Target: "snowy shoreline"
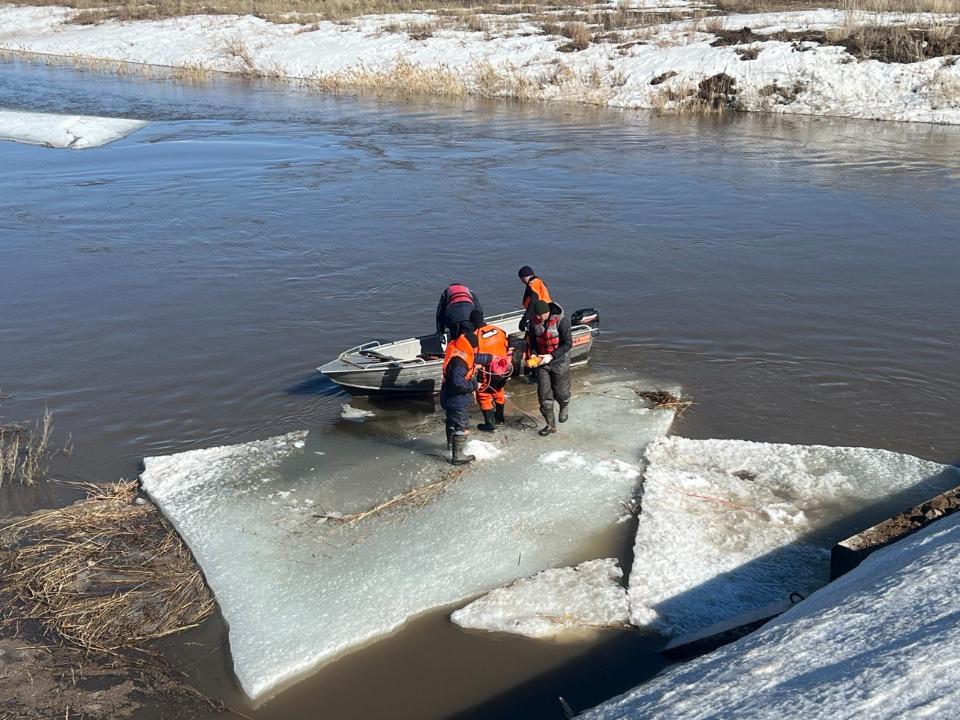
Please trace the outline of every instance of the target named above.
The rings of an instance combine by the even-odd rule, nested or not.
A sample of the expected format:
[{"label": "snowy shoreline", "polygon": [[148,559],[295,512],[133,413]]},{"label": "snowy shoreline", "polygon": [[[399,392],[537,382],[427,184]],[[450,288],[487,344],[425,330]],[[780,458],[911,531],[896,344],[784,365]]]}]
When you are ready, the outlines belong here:
[{"label": "snowy shoreline", "polygon": [[[207,15],[127,22],[108,20],[92,25],[70,23],[78,11],[60,7],[6,6],[0,6],[0,52],[59,56],[82,65],[121,63],[172,68],[199,78],[210,72],[304,81],[322,90],[389,92],[430,95],[495,97],[581,103],[613,107],[675,111],[704,110],[721,103],[740,110],[960,125],[960,65],[954,55],[907,63],[857,59],[844,47],[794,38],[789,33],[820,32],[843,26],[848,18],[839,10],[817,10],[717,16],[704,20],[673,20],[622,34],[621,42],[594,42],[576,53],[564,49],[563,39],[518,16],[482,16],[491,25],[484,33],[440,24],[423,35],[396,29],[439,20],[430,13],[361,16],[344,23],[277,24],[251,16]],[[929,23],[932,16],[882,15],[876,23]],[[750,27],[751,31],[738,40],[717,35]],[[953,22],[957,19],[936,15],[936,22]]]}]

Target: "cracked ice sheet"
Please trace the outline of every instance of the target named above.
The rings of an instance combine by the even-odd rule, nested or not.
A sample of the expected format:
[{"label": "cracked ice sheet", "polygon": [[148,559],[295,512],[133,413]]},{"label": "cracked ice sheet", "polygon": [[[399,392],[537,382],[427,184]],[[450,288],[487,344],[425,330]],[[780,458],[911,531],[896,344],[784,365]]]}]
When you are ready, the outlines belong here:
[{"label": "cracked ice sheet", "polygon": [[[644,405],[631,388],[621,385],[594,386],[599,392],[573,396],[571,419],[558,434],[544,440],[534,432],[500,431],[487,440],[503,453],[466,467],[460,477],[431,502],[349,525],[330,520],[321,523],[315,515],[366,509],[410,487],[427,485],[458,471],[428,452],[443,455],[444,433],[438,428],[425,438],[390,442],[382,438],[299,433],[258,442],[145,459],[142,485],[188,543],[215,594],[229,627],[234,669],[243,690],[259,701],[341,654],[395,630],[410,618],[437,607],[457,603],[519,578],[575,561],[585,545],[617,520],[636,488],[643,451],[649,442],[667,432],[674,414],[661,410],[640,411]],[[561,460],[542,465],[539,458],[559,449],[570,451]]]},{"label": "cracked ice sheet", "polygon": [[554,637],[572,629],[595,627],[626,626],[630,620],[626,590],[620,583],[623,573],[616,559],[599,559],[585,562],[573,567],[546,570],[530,578],[522,579],[506,587],[496,589],[451,615],[451,620],[460,627],[483,630],[509,632],[535,638]]},{"label": "cracked ice sheet", "polygon": [[633,624],[655,627],[665,634],[689,632],[778,601],[785,601],[793,590],[806,595],[828,582],[830,549],[839,540],[921,500],[960,483],[957,469],[905,455],[877,449],[756,443],[736,440],[695,440],[673,437],[660,439],[648,447],[642,506],[637,532],[629,588]]},{"label": "cracked ice sheet", "polygon": [[956,577],[960,574],[960,514],[954,514],[868,557],[861,565],[797,605],[755,633],[700,658],[667,670],[647,683],[580,716],[584,720],[617,720],[653,718],[660,720],[702,720],[722,718],[765,719],[898,720],[911,717],[954,718],[960,698],[960,625],[957,621]]},{"label": "cracked ice sheet", "polygon": [[85,149],[104,145],[123,138],[146,125],[144,121],[129,119],[0,110],[0,140],[4,140],[60,148]]}]

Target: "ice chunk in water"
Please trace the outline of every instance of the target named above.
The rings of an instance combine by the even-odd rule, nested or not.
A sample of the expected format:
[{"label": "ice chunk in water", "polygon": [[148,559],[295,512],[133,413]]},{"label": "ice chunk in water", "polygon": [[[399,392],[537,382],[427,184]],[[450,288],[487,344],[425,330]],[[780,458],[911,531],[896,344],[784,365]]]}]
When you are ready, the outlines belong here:
[{"label": "ice chunk in water", "polygon": [[[243,690],[252,698],[261,698],[342,653],[394,630],[414,615],[468,598],[539,571],[577,561],[585,544],[611,526],[637,489],[637,467],[647,444],[667,431],[674,415],[667,411],[631,414],[642,402],[628,386],[612,386],[607,393],[575,396],[576,411],[558,434],[545,439],[530,431],[505,430],[490,441],[502,454],[457,470],[424,450],[443,456],[445,441],[440,426],[425,440],[384,443],[383,439],[346,433],[330,443],[325,435],[292,435],[248,444],[145,459],[143,486],[190,546],[216,596],[229,627],[234,668]],[[557,449],[574,451],[592,471],[532,461],[540,455]],[[422,490],[408,502],[396,501],[365,517],[357,514],[412,487]],[[269,494],[296,489],[296,509],[272,504]],[[276,482],[262,483],[264,477],[279,477]]]},{"label": "ice chunk in water", "polygon": [[553,637],[573,628],[623,626],[629,622],[628,600],[625,588],[619,581],[623,574],[616,559],[602,559],[585,562],[573,567],[546,570],[530,578],[520,580],[506,587],[496,589],[451,615],[453,622],[465,628],[509,632],[536,638]]},{"label": "ice chunk in water", "polygon": [[343,404],[341,411],[341,418],[349,421],[361,423],[368,419],[377,416],[374,412],[358,408],[354,408],[349,404]]},{"label": "ice chunk in water", "polygon": [[[829,549],[835,542],[897,511],[960,481],[943,465],[884,450],[757,443],[731,440],[695,440],[673,437],[658,440],[648,448],[642,505],[629,584],[632,621],[638,625],[654,625],[664,632],[689,632],[787,598],[793,590],[806,595],[829,580]],[[878,512],[877,504],[895,497],[892,505]]]},{"label": "ice chunk in water", "polygon": [[143,127],[146,123],[140,120],[74,115],[64,115],[32,112],[0,110],[0,140],[10,140],[23,143],[45,145],[50,147],[79,149],[97,147],[125,137]]},{"label": "ice chunk in water", "polygon": [[890,720],[915,717],[955,718],[960,700],[960,624],[957,618],[956,579],[960,573],[960,514],[954,514],[868,557],[860,566],[819,591],[755,633],[700,658],[678,666],[579,717],[585,720],[689,720],[693,718],[745,718],[768,720],[827,718]]}]

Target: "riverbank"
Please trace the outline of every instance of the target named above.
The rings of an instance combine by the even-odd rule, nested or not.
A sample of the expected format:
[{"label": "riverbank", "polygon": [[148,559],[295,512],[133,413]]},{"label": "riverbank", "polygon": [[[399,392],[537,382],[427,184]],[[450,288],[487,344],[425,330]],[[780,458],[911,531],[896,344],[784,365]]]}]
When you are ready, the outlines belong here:
[{"label": "riverbank", "polygon": [[960,14],[928,11],[952,8],[915,4],[916,12],[883,11],[901,4],[835,8],[744,12],[711,5],[692,6],[684,0],[645,0],[627,5],[524,6],[430,7],[418,12],[366,14],[362,5],[334,19],[298,11],[255,15],[173,15],[158,8],[139,13],[112,11],[110,2],[96,9],[0,5],[0,50],[21,56],[127,73],[157,74],[156,66],[164,66],[173,77],[202,80],[210,73],[297,80],[321,91],[460,97],[471,96],[582,103],[623,108],[646,108],[669,112],[759,111],[873,119],[960,124]]}]

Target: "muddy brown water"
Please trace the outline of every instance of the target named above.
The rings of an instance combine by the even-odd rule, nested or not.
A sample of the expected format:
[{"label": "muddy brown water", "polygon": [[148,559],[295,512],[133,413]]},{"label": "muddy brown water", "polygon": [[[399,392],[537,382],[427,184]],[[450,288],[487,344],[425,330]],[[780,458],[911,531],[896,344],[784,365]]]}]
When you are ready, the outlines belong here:
[{"label": "muddy brown water", "polygon": [[[388,102],[316,96],[294,88],[226,82],[197,87],[0,63],[0,107],[141,117],[153,122],[139,133],[105,148],[77,152],[0,143],[0,390],[0,416],[21,421],[53,409],[61,440],[69,431],[77,451],[54,467],[59,478],[97,480],[136,476],[141,457],[257,438],[300,428],[339,431],[339,407],[347,398],[312,369],[361,340],[414,335],[430,329],[440,289],[454,279],[471,285],[491,311],[515,307],[521,294],[515,268],[531,263],[566,307],[597,306],[603,329],[589,372],[629,373],[652,385],[679,383],[697,404],[674,428],[686,436],[883,447],[945,462],[960,457],[956,418],[960,199],[960,130],[946,127],[763,116],[683,118],[534,105]],[[413,621],[397,635],[354,653],[252,711],[232,681],[225,628],[219,619],[164,646],[200,687],[259,718],[367,717],[562,717],[561,695],[578,711],[630,686],[662,668],[657,639],[625,633],[554,644],[462,632],[439,611]],[[77,494],[56,484],[27,494],[3,492],[4,513],[67,502]],[[382,433],[433,411],[429,403],[376,405]],[[584,549],[584,557],[629,553],[626,530]]]}]

